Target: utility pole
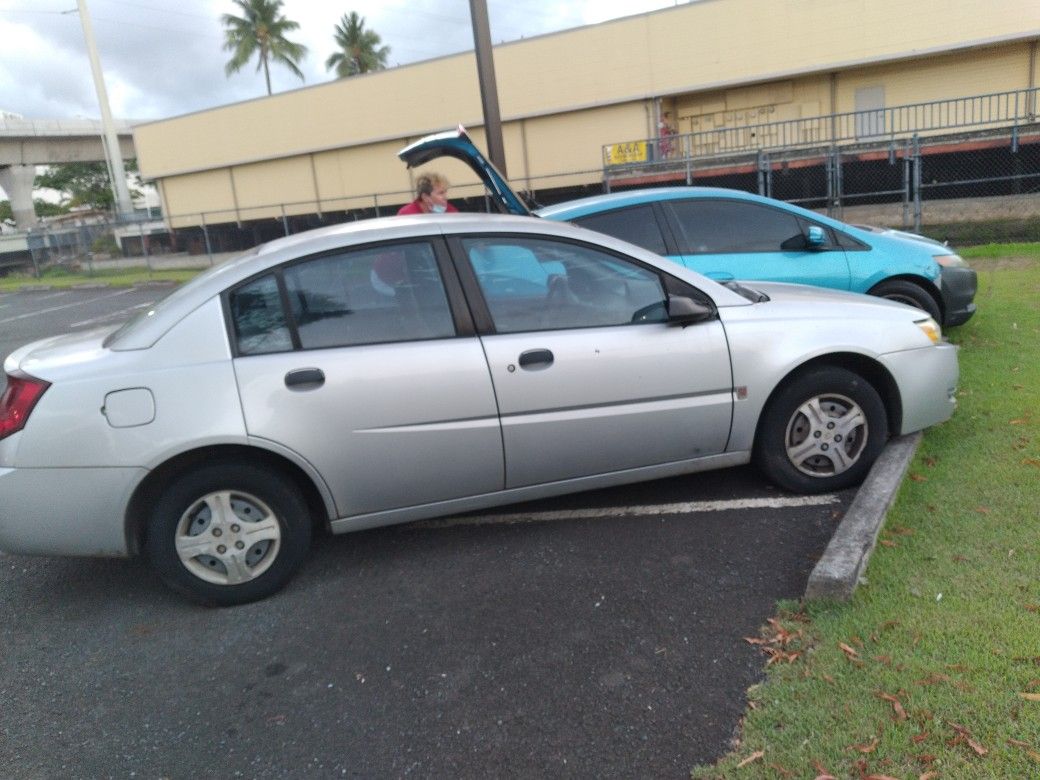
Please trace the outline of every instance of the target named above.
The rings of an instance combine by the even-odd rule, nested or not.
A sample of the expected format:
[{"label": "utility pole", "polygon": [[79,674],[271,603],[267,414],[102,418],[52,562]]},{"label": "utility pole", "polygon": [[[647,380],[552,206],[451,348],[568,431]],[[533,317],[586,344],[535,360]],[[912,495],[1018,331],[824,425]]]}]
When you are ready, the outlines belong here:
[{"label": "utility pole", "polygon": [[100,107],[103,132],[103,143],[111,177],[117,215],[124,216],[132,214],[133,208],[126,180],[126,175],[119,143],[110,110],[107,92],[94,38],[91,21],[85,0],[77,0],[79,14],[84,33],[87,50]]},{"label": "utility pole", "polygon": [[503,176],[507,176],[501,123],[486,0],[470,0],[471,17],[475,44],[475,51],[481,95],[485,129],[490,160]]}]

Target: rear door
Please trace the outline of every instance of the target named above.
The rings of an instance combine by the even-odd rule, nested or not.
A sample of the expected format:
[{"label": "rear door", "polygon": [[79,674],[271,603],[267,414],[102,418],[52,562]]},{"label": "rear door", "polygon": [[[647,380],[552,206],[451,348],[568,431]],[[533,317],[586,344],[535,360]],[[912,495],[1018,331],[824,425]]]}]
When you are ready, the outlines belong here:
[{"label": "rear door", "polygon": [[497,235],[461,238],[453,242],[469,297],[481,304],[482,339],[499,405],[506,462],[506,488],[510,488],[675,462],[723,452],[727,444],[732,414],[732,382],[726,339],[717,319],[683,328],[666,323],[664,284],[660,272],[593,246],[558,239]]},{"label": "rear door", "polygon": [[676,242],[678,259],[689,267],[717,280],[756,280],[799,283],[844,290],[850,287],[850,273],[844,251],[837,245],[829,229],[823,228],[826,241],[821,247],[808,249],[805,238],[808,222],[798,215],[766,204],[737,200],[698,198],[665,200],[660,203],[668,219]]},{"label": "rear door", "polygon": [[241,285],[226,296],[237,354],[234,363],[248,434],[292,449],[319,470],[334,495],[340,517],[422,504],[499,490],[504,486],[502,444],[493,389],[482,347],[465,312],[449,307],[449,295],[462,300],[454,270],[437,262],[437,246],[445,263],[442,242],[408,241],[355,248],[303,259]]}]

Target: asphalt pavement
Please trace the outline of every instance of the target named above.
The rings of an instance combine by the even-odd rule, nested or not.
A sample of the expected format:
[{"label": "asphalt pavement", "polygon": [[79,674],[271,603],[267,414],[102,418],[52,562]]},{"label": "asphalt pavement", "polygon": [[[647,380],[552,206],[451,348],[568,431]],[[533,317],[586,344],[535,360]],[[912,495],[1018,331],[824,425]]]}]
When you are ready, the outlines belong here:
[{"label": "asphalt pavement", "polygon": [[[3,777],[116,777],[629,776],[686,777],[692,765],[714,761],[727,750],[745,707],[745,690],[763,677],[765,658],[744,637],[755,636],[781,599],[799,599],[856,492],[804,499],[777,492],[751,468],[737,468],[503,508],[494,512],[318,539],[302,572],[285,591],[261,603],[221,611],[192,606],[165,589],[141,561],[37,558],[0,554],[0,770]],[[155,290],[84,290],[45,299],[46,293],[0,295],[0,356],[30,338],[117,322],[164,294]]]}]

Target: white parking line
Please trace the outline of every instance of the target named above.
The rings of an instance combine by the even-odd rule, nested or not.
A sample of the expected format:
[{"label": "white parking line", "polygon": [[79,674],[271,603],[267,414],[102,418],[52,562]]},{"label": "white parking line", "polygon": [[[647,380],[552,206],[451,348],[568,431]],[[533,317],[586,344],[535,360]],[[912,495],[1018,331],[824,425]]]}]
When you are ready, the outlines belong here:
[{"label": "white parking line", "polygon": [[641,517],[746,509],[769,509],[827,505],[840,503],[840,498],[832,493],[822,495],[761,498],[676,503],[659,505],[589,508],[543,512],[536,512],[466,517],[458,517],[416,522],[408,526],[414,528],[437,528],[494,524],[508,524],[585,519],[601,519],[623,517]]},{"label": "white parking line", "polygon": [[106,295],[92,298],[87,300],[71,302],[71,303],[50,307],[4,319],[0,319],[0,324],[3,324],[64,309],[126,294],[135,290],[133,288],[129,288]]}]

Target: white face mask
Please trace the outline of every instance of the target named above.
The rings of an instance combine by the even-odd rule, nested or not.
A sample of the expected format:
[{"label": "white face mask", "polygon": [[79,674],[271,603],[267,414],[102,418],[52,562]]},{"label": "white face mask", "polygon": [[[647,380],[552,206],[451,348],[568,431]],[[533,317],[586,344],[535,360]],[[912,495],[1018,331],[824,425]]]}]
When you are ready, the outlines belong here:
[{"label": "white face mask", "polygon": [[431,204],[431,213],[445,213],[447,209],[447,205],[435,204]]}]

